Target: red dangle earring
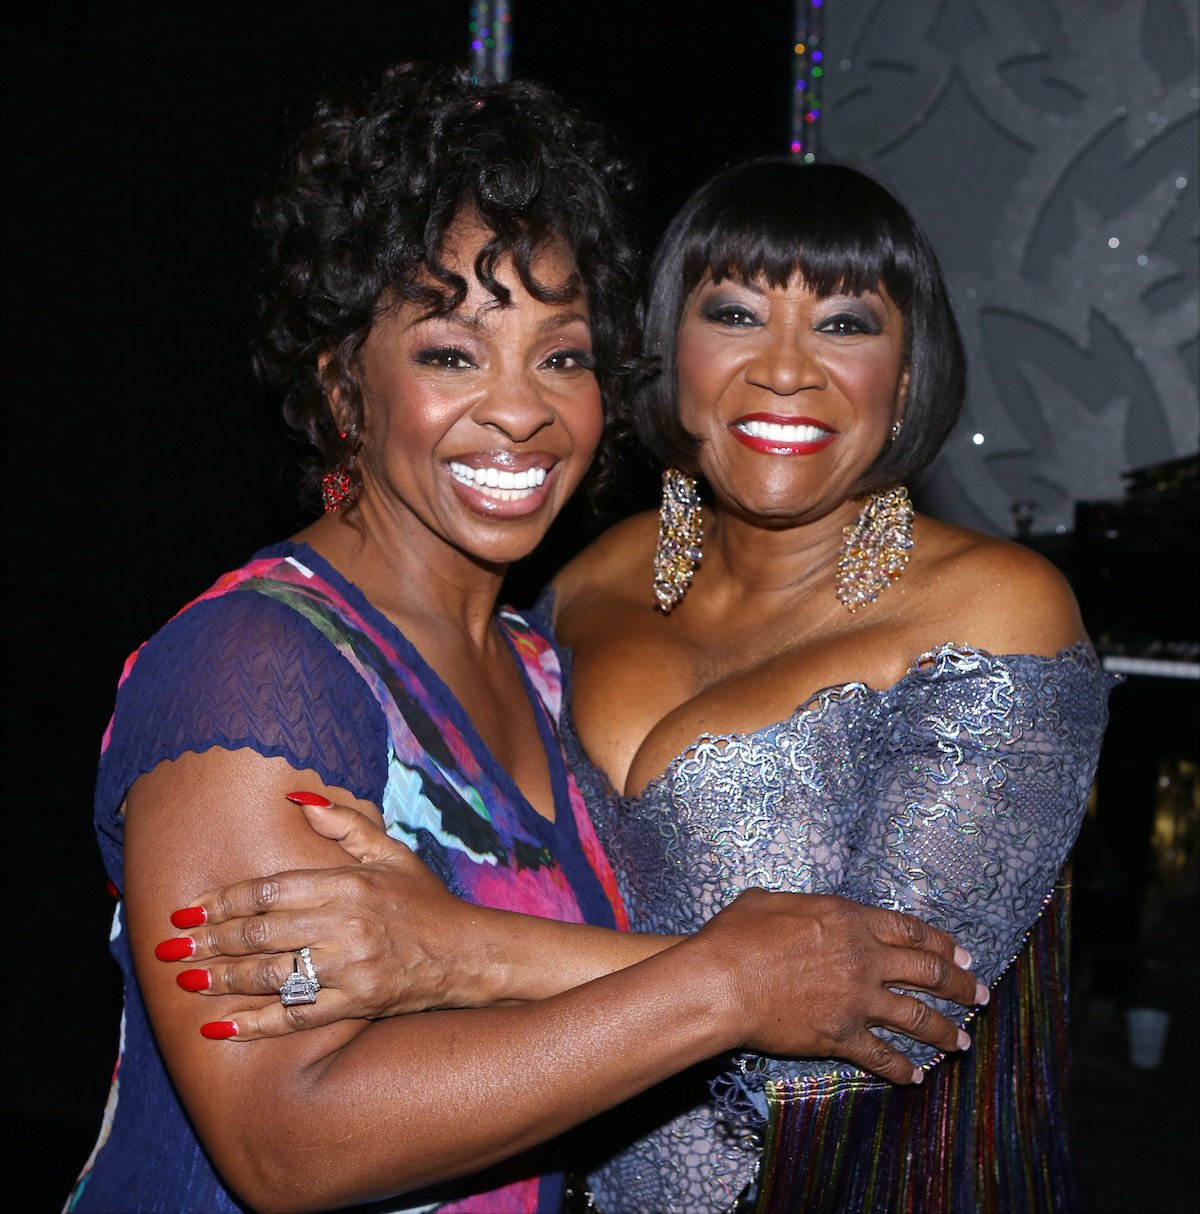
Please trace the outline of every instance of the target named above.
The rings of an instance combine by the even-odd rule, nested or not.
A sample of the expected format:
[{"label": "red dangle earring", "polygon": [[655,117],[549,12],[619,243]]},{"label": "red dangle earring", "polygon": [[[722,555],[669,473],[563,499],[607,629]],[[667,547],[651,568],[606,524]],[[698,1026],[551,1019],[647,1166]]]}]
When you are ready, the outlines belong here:
[{"label": "red dangle earring", "polygon": [[[349,458],[338,463],[333,469],[321,477],[321,494],[325,513],[335,512],[351,503],[357,495],[358,487],[350,475],[350,468],[353,462],[353,452]],[[348,436],[348,431],[341,431],[339,437],[344,441]]]}]

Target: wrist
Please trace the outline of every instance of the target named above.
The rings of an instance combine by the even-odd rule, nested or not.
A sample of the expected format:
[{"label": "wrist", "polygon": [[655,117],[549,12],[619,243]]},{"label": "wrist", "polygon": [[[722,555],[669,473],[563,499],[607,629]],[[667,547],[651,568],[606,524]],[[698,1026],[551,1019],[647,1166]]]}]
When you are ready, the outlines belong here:
[{"label": "wrist", "polygon": [[702,1022],[708,1036],[705,1046],[707,1056],[729,1052],[743,1046],[748,1034],[748,1007],[746,995],[748,985],[741,977],[740,960],[732,948],[705,927],[693,936],[687,937],[668,950],[668,954],[678,960],[689,977],[693,978],[703,1003]]},{"label": "wrist", "polygon": [[447,1006],[463,1008],[491,1006],[529,998],[524,992],[519,960],[511,948],[510,912],[464,903],[455,932],[455,953],[447,962]]}]

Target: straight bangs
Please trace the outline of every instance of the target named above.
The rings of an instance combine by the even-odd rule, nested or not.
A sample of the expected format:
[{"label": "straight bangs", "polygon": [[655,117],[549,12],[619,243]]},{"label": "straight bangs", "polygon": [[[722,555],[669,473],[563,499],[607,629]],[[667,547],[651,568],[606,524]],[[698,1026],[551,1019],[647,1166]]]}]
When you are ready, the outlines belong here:
[{"label": "straight bangs", "polygon": [[881,283],[902,313],[908,313],[918,261],[910,236],[912,223],[899,215],[894,200],[871,180],[835,166],[806,166],[801,174],[789,160],[767,159],[715,180],[706,198],[690,219],[682,253],[682,288],[687,296],[708,276],[716,283],[725,279],[783,287],[796,276],[819,297],[877,291]]}]

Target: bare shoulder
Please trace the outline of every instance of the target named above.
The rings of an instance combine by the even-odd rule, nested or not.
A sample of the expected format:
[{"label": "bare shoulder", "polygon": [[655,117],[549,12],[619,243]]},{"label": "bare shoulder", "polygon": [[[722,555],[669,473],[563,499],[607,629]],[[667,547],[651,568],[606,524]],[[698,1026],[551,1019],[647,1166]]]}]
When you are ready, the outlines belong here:
[{"label": "bare shoulder", "polygon": [[640,602],[648,601],[652,575],[651,571],[658,517],[655,512],[644,512],[630,517],[610,527],[565,566],[550,582],[556,593],[555,610],[556,623],[574,611],[591,608],[599,603],[612,604],[626,596],[637,595]]},{"label": "bare shoulder", "polygon": [[929,556],[922,580],[922,590],[939,604],[937,611],[948,631],[946,640],[961,640],[994,653],[1029,653],[1051,656],[1086,638],[1073,590],[1061,572],[1046,559],[1023,545],[923,517],[917,543],[923,533]]}]

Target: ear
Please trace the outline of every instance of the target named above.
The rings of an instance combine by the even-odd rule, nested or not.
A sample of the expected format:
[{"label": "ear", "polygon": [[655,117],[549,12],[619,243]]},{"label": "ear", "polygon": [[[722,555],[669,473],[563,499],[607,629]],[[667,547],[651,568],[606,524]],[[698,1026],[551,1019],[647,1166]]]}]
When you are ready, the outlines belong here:
[{"label": "ear", "polygon": [[327,351],[319,355],[317,362],[319,379],[322,385],[334,424],[339,431],[346,430],[349,419],[343,388],[335,376],[331,374],[330,369],[333,359],[333,352]]},{"label": "ear", "polygon": [[911,368],[911,364],[906,364],[902,371],[897,390],[895,406],[895,422],[903,422],[908,408],[908,394]]}]

